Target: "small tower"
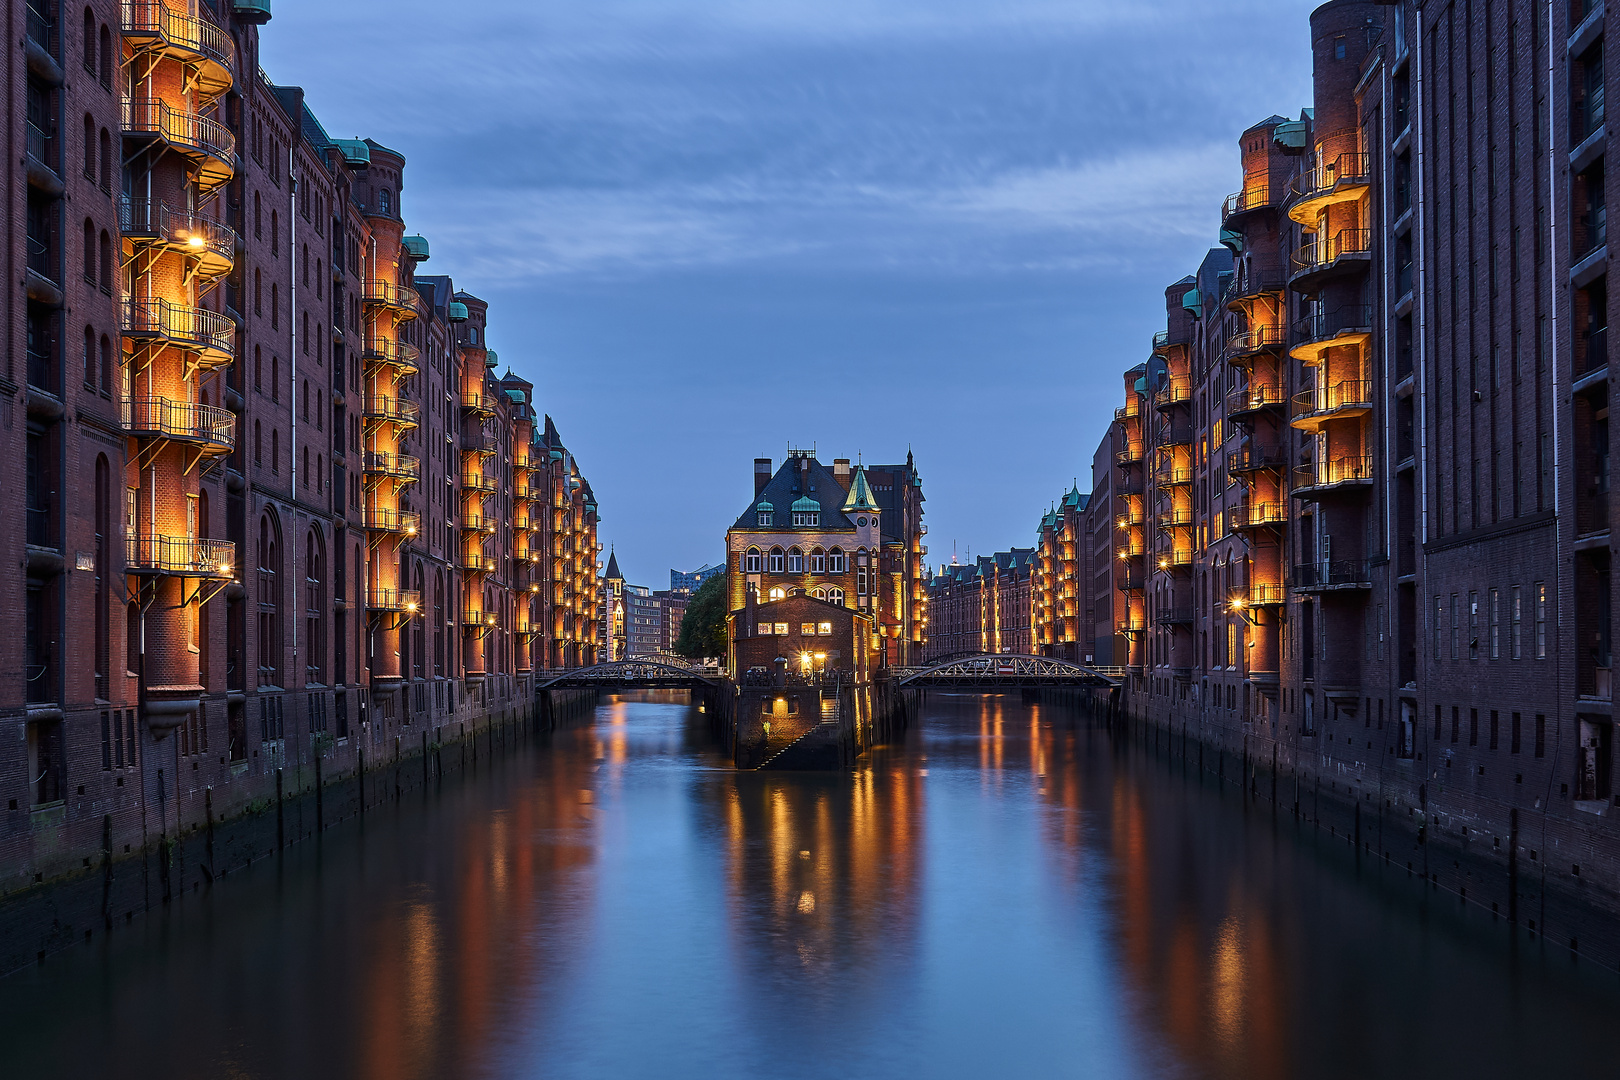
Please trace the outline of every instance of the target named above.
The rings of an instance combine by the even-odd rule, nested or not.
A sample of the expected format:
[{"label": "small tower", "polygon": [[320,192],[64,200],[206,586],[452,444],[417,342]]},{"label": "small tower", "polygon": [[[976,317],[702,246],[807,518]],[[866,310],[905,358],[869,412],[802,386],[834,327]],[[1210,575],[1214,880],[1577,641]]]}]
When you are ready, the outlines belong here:
[{"label": "small tower", "polygon": [[625,582],[616,561],[616,554],[610,547],[610,558],[604,573],[604,584],[607,594],[608,616],[608,662],[623,660],[626,652],[626,633],[623,590]]}]

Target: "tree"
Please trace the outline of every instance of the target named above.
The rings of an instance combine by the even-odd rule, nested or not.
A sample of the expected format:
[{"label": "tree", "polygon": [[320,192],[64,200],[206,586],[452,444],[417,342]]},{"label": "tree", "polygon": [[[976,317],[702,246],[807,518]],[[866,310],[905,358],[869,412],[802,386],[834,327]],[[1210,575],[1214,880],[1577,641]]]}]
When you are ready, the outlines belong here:
[{"label": "tree", "polygon": [[679,636],[673,650],[678,654],[691,659],[724,658],[728,652],[727,621],[727,575],[719,574],[706,580],[693,595],[683,615]]}]

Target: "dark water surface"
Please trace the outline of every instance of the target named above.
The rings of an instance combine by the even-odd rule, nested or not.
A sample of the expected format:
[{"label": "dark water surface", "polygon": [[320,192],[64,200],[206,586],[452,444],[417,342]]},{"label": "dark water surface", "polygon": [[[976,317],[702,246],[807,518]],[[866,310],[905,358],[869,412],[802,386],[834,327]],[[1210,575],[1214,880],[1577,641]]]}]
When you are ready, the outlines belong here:
[{"label": "dark water surface", "polygon": [[591,727],[521,751],[475,778],[345,825],[93,946],[70,951],[0,983],[0,1075],[22,1077],[365,1077],[1157,1077],[1282,1078],[1615,1076],[1611,1031],[1620,981],[1503,929],[1333,840],[1149,755],[1119,748],[1081,716],[1004,697],[934,696],[906,745],[881,751],[853,777],[733,773],[679,699],[609,701]]}]

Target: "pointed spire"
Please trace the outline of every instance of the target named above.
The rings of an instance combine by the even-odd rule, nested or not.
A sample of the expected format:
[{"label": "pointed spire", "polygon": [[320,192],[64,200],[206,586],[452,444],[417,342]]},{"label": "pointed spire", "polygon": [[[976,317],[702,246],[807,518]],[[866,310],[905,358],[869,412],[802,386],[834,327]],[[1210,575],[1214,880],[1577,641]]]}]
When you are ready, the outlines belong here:
[{"label": "pointed spire", "polygon": [[846,513],[855,512],[877,512],[879,508],[871,494],[863,467],[858,467],[847,497],[841,509]]},{"label": "pointed spire", "polygon": [[616,559],[616,555],[613,548],[610,545],[610,558],[604,573],[604,580],[623,580],[623,576],[619,569]]}]

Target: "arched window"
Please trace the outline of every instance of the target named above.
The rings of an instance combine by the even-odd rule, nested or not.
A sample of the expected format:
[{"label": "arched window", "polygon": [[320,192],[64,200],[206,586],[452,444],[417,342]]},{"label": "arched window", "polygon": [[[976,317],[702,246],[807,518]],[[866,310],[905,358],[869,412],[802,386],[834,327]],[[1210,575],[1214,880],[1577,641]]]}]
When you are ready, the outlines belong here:
[{"label": "arched window", "polygon": [[280,661],[282,654],[281,623],[279,615],[282,605],[283,575],[279,525],[272,511],[268,511],[260,518],[256,600],[258,605],[258,678],[260,686],[281,686]]},{"label": "arched window", "polygon": [[[411,661],[411,673],[414,678],[421,679],[426,677],[426,627],[424,618],[416,617],[410,620],[410,632],[413,642]],[[422,564],[417,562],[415,572],[414,587],[420,599],[424,591],[425,582]]]},{"label": "arched window", "polygon": [[306,642],[306,682],[316,685],[324,685],[325,679],[323,670],[326,647],[324,632],[325,627],[323,614],[327,607],[325,588],[325,554],[323,540],[317,528],[311,527],[306,540]]},{"label": "arched window", "polygon": [[310,450],[307,445],[302,448],[302,468],[303,485],[307,490],[310,486]]},{"label": "arched window", "polygon": [[102,128],[99,135],[100,147],[100,186],[104,192],[110,193],[112,188],[113,162],[111,147],[111,139],[108,129]]},{"label": "arched window", "polygon": [[270,447],[271,465],[272,472],[279,475],[279,429],[272,428]]},{"label": "arched window", "polygon": [[323,264],[321,259],[317,258],[315,265],[315,284],[317,299],[321,299],[324,297]]},{"label": "arched window", "polygon": [[837,587],[832,587],[827,590],[826,600],[830,603],[840,606],[844,606],[844,589]]},{"label": "arched window", "polygon": [[745,573],[761,573],[761,554],[758,548],[752,547],[747,550],[745,557]]},{"label": "arched window", "polygon": [[94,119],[90,114],[86,114],[83,123],[83,172],[86,179],[94,180],[96,174],[95,141],[95,126]]},{"label": "arched window", "polygon": [[97,360],[96,338],[93,327],[87,325],[84,330],[83,343],[83,360],[84,382],[87,389],[93,387],[96,382]]},{"label": "arched window", "polygon": [[821,548],[817,547],[812,552],[810,558],[810,571],[814,574],[821,574],[825,572],[826,560],[825,555]]},{"label": "arched window", "polygon": [[273,209],[271,216],[271,244],[273,257],[279,257],[279,212]]},{"label": "arched window", "polygon": [[788,552],[788,572],[797,574],[804,572],[804,557],[802,552],[799,548],[795,547]]},{"label": "arched window", "polygon": [[826,590],[821,587],[812,588],[810,595],[815,598],[825,600],[826,598]]},{"label": "arched window", "polygon": [[102,334],[100,341],[101,366],[100,379],[100,389],[103,394],[111,395],[114,385],[114,375],[115,361],[112,343],[108,335]]},{"label": "arched window", "polygon": [[835,574],[841,574],[846,572],[846,557],[840,548],[834,547],[829,554],[829,572]]},{"label": "arched window", "polygon": [[773,602],[782,600],[786,598],[786,592],[784,588],[780,586],[775,586],[770,589],[768,593],[768,602]]},{"label": "arched window", "polygon": [[308,380],[306,379],[301,381],[301,419],[307,422],[309,420],[310,408],[310,390]]},{"label": "arched window", "polygon": [[781,548],[773,548],[770,553],[770,573],[780,573],[784,572],[784,554]]},{"label": "arched window", "polygon": [[377,202],[379,213],[387,214],[391,212],[391,192],[387,189],[379,189],[377,195]]},{"label": "arched window", "polygon": [[263,239],[262,216],[262,201],[260,192],[254,191],[254,223],[255,239]]},{"label": "arched window", "polygon": [[113,80],[113,54],[111,36],[108,25],[102,24],[99,31],[99,79],[103,86],[110,88]]},{"label": "arched window", "polygon": [[92,221],[87,217],[83,223],[82,241],[83,275],[86,282],[93,285],[96,281],[95,229]]},{"label": "arched window", "polygon": [[100,264],[99,284],[102,291],[110,295],[113,284],[113,265],[111,236],[107,230],[102,230],[99,238]]},{"label": "arched window", "polygon": [[254,420],[254,461],[255,465],[262,465],[262,423],[258,420]]},{"label": "arched window", "polygon": [[83,20],[83,67],[94,75],[97,69],[96,34],[96,20],[92,8],[86,7]]},{"label": "arched window", "polygon": [[434,676],[443,678],[445,669],[445,653],[444,580],[443,569],[438,569],[435,576],[433,599],[434,665]]}]

